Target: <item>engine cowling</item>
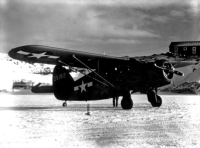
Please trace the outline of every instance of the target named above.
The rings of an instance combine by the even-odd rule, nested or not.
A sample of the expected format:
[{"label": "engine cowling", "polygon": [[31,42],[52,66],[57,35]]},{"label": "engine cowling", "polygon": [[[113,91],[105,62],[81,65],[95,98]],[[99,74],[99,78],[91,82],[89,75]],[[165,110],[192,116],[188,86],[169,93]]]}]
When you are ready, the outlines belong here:
[{"label": "engine cowling", "polygon": [[70,74],[70,70],[67,69],[60,65],[56,65],[53,72],[53,80],[54,96],[59,100],[69,100],[71,95],[74,90],[74,81],[71,75]]}]

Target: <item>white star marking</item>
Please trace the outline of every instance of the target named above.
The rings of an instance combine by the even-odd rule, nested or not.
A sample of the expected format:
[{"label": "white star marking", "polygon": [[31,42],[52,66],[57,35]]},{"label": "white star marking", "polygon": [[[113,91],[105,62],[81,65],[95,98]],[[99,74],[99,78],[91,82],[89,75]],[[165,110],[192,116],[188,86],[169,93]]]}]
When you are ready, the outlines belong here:
[{"label": "white star marking", "polygon": [[33,53],[21,51],[16,52],[19,54],[28,55],[28,54],[32,54],[32,55],[27,57],[27,58],[32,57],[36,57],[38,59],[42,57],[45,57],[55,59],[59,58],[59,56],[47,55],[46,52],[41,53],[37,54],[39,53]]},{"label": "white star marking", "polygon": [[48,57],[50,55],[44,55],[47,53],[45,52],[41,53],[37,54],[39,53],[30,53],[33,55],[28,57],[37,57],[35,58],[40,59],[42,57]]},{"label": "white star marking", "polygon": [[80,86],[81,90],[81,94],[83,91],[86,91],[86,88],[85,88],[87,84],[84,84],[83,80],[81,85]]},{"label": "white star marking", "polygon": [[93,86],[93,82],[85,83],[85,85],[83,80],[82,83],[82,84],[78,86],[76,86],[74,87],[74,91],[78,91],[80,86],[81,90],[81,94],[84,90],[86,93],[86,85],[88,87],[92,87]]}]

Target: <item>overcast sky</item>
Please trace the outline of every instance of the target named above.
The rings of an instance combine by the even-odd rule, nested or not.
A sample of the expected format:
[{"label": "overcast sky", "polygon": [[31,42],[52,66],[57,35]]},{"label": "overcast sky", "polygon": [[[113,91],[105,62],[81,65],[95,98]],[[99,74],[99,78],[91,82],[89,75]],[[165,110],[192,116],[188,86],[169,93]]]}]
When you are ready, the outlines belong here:
[{"label": "overcast sky", "polygon": [[12,48],[23,45],[36,44],[70,49],[98,53],[105,53],[108,55],[122,56],[126,55],[131,56],[148,55],[165,52],[169,51],[168,47],[171,41],[200,40],[200,0],[0,0],[0,52],[7,52]]}]

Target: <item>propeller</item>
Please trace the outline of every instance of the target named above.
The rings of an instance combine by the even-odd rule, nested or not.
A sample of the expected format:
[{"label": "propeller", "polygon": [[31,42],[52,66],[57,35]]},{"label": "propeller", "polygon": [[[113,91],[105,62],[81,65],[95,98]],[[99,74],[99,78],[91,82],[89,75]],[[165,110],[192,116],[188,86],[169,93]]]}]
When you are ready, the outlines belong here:
[{"label": "propeller", "polygon": [[171,79],[173,77],[173,73],[174,74],[181,76],[184,76],[184,73],[181,72],[176,70],[175,69],[172,65],[172,64],[168,62],[164,62],[162,66],[159,66],[155,63],[154,65],[158,68],[164,70],[165,74],[166,74],[167,78]]},{"label": "propeller", "polygon": [[181,71],[174,70],[174,72],[175,74],[180,76],[184,76],[184,73],[180,72]]}]

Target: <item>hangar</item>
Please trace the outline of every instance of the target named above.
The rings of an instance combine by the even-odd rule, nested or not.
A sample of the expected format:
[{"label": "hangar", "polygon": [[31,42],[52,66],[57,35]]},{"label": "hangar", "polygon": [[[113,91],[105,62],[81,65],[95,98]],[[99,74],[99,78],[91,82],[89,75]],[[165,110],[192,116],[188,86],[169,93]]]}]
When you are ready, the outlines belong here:
[{"label": "hangar", "polygon": [[176,54],[174,55],[187,56],[193,56],[200,55],[200,41],[186,41],[182,42],[171,42],[171,44],[169,46],[169,50],[170,52]]}]

